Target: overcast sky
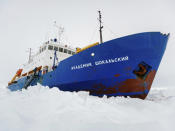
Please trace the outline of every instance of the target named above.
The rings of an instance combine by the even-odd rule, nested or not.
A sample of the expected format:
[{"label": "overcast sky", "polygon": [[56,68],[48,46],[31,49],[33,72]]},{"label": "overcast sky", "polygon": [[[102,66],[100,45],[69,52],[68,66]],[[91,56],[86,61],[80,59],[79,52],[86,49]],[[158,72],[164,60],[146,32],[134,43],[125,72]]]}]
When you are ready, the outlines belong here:
[{"label": "overcast sky", "polygon": [[169,33],[171,34],[166,51],[159,69],[158,73],[154,82],[154,86],[169,86],[174,85],[175,73],[175,35],[175,1],[171,0],[0,0],[0,63],[0,82],[5,83],[11,79],[16,72],[18,68],[28,60],[28,48],[32,48],[34,51],[46,40],[55,32],[56,32],[53,26],[54,21],[57,21],[57,26],[64,26],[65,30],[63,37],[63,41],[70,46],[81,47],[99,41],[98,26],[97,16],[98,16],[97,10],[101,9],[104,25],[104,41],[106,41],[118,37],[140,32],[155,31],[160,31],[164,33]]}]

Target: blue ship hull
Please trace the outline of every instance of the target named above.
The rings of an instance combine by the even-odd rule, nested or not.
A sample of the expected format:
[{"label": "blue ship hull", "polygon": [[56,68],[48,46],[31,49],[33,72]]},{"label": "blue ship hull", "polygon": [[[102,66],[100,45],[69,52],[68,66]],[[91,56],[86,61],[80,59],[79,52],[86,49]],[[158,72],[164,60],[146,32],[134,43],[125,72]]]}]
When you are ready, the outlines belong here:
[{"label": "blue ship hull", "polygon": [[[60,62],[56,69],[43,75],[41,75],[35,79],[30,83],[30,87],[39,83],[44,86],[57,87],[61,90],[66,91],[89,91],[91,95],[99,96],[101,97],[105,95],[109,96],[126,96],[135,97],[143,99],[146,97],[150,89],[156,73],[158,69],[160,63],[166,47],[168,39],[168,35],[161,34],[160,32],[146,32],[127,36],[108,41],[104,43],[90,48],[86,50],[72,56]],[[28,77],[23,77],[13,84],[8,86],[9,89],[13,91],[20,90],[24,87]]]}]

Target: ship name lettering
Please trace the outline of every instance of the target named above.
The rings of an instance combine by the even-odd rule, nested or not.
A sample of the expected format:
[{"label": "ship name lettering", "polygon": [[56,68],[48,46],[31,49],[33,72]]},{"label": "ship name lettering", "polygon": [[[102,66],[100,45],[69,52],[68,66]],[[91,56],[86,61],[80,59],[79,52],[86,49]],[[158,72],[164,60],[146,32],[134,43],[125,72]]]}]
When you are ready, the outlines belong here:
[{"label": "ship name lettering", "polygon": [[129,57],[127,56],[123,57],[119,57],[112,59],[113,58],[105,60],[95,61],[95,65],[98,65],[107,64],[120,62],[129,60]]},{"label": "ship name lettering", "polygon": [[89,67],[93,66],[96,66],[105,64],[116,63],[126,61],[130,60],[129,59],[129,57],[127,56],[123,57],[119,57],[107,59],[96,61],[95,60],[94,65],[90,62],[90,63],[81,64],[72,66],[71,69],[71,70],[75,70]]},{"label": "ship name lettering", "polygon": [[92,63],[85,63],[87,64],[83,64],[72,66],[71,69],[72,70],[84,68],[92,66]]}]

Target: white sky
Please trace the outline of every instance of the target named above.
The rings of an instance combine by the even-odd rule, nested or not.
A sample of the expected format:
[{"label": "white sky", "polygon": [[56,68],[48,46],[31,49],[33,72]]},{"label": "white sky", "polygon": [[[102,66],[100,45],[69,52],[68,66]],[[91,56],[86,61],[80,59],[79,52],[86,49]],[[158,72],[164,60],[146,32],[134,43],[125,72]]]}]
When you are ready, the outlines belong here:
[{"label": "white sky", "polygon": [[174,60],[175,52],[175,1],[171,0],[0,0],[0,63],[0,82],[5,83],[11,79],[19,67],[27,61],[28,57],[27,49],[31,47],[31,48],[36,50],[41,44],[44,41],[53,33],[53,22],[57,21],[57,25],[61,25],[65,27],[64,40],[67,44],[76,47],[82,47],[91,43],[98,41],[99,39],[98,31],[97,10],[101,9],[104,25],[104,41],[130,34],[149,31],[160,31],[164,33],[170,33],[171,34],[165,54],[154,83],[154,86],[159,86],[174,85],[173,81],[175,77],[175,58]]}]

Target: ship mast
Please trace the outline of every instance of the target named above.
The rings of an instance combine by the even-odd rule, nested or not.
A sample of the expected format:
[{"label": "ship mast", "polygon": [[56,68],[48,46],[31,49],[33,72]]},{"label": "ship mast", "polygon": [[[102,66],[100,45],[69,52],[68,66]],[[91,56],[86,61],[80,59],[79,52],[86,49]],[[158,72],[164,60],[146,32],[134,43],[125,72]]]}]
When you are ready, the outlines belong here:
[{"label": "ship mast", "polygon": [[99,18],[98,18],[100,25],[99,29],[100,35],[100,44],[103,43],[102,32],[102,28],[103,28],[102,24],[101,15],[101,11],[98,11],[99,15]]},{"label": "ship mast", "polygon": [[54,25],[58,30],[58,42],[60,45],[61,41],[61,37],[64,31],[64,27],[58,26],[57,25],[56,21],[54,21]]}]

